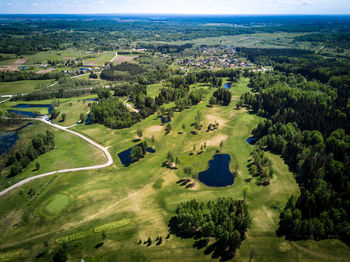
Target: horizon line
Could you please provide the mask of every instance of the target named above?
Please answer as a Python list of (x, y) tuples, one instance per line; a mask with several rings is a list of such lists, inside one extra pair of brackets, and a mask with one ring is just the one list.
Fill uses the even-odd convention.
[(151, 13), (137, 13), (139, 12), (133, 13), (126, 12), (124, 13), (0, 13), (0, 15), (111, 15), (109, 16), (116, 15), (164, 15), (187, 16), (350, 16), (350, 13), (344, 14), (329, 13), (315, 14), (309, 13), (303, 14), (289, 13), (263, 14), (238, 14), (204, 13)]

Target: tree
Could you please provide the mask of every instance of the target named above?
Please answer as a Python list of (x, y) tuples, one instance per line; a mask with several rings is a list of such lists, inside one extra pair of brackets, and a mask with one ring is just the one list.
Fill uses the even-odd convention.
[(172, 128), (170, 124), (166, 124), (168, 125), (165, 127), (166, 134), (169, 134), (171, 132)]
[(152, 243), (152, 241), (150, 237), (149, 237), (147, 241), (149, 247)]
[(63, 123), (66, 119), (66, 114), (64, 112), (61, 117), (62, 117), (62, 118)]
[(185, 131), (186, 127), (185, 122), (182, 126), (183, 131)]
[(40, 163), (38, 162), (36, 162), (35, 167), (36, 165), (36, 170), (39, 170), (40, 168)]
[(151, 139), (152, 145), (153, 145), (155, 141), (155, 138), (153, 134)]
[(102, 240), (104, 241), (107, 237), (106, 233), (104, 232), (106, 231), (102, 231), (101, 236)]
[(85, 115), (86, 114), (82, 113), (81, 112), (79, 120), (82, 122), (85, 122)]
[(137, 129), (137, 135), (139, 138), (140, 140), (143, 134), (142, 130), (141, 129)]
[(51, 111), (51, 119), (56, 119), (58, 116), (60, 112), (55, 108)]

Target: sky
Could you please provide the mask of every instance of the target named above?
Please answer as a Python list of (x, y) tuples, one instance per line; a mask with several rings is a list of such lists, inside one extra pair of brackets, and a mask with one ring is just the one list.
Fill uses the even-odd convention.
[(102, 13), (115, 14), (129, 13), (174, 14), (350, 14), (350, 0), (0, 0), (0, 13), (5, 14), (98, 14)]

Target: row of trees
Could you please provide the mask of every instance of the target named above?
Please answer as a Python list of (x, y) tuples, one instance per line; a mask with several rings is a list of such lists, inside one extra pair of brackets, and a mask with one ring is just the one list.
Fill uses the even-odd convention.
[[(25, 150), (21, 150), (14, 152), (10, 154), (6, 163), (6, 166), (10, 166), (10, 173), (7, 177), (12, 177), (18, 174), (33, 161), (39, 156), (51, 150), (55, 147), (54, 134), (49, 131), (46, 131), (46, 134), (38, 134), (32, 138), (32, 142)], [(37, 168), (38, 170), (38, 165)]]

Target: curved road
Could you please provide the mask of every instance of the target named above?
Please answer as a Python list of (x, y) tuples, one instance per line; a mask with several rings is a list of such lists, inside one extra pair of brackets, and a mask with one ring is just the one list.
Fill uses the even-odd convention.
[(44, 122), (44, 123), (56, 128), (70, 133), (74, 135), (78, 136), (99, 149), (104, 153), (108, 160), (105, 164), (85, 167), (67, 169), (54, 171), (42, 174), (27, 178), (7, 188), (0, 192), (0, 196), (1, 196), (16, 188), (25, 184), (31, 181), (44, 177), (56, 174), (63, 173), (79, 171), (88, 170), (98, 169), (102, 168), (107, 167), (113, 164), (113, 159), (107, 148), (106, 148), (102, 146), (90, 139), (81, 134), (74, 131), (70, 130), (66, 127), (51, 123), (51, 122), (46, 120), (43, 118), (27, 118), (25, 119), (32, 120), (38, 120)]

